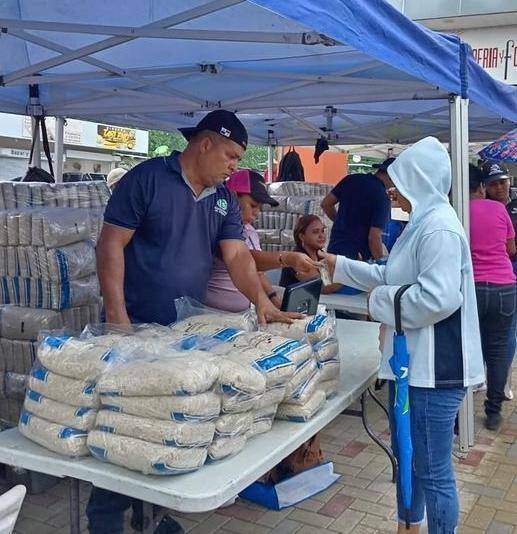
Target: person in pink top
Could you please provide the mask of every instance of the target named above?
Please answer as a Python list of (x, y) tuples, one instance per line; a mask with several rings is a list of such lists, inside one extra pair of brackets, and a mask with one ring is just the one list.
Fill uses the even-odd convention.
[(470, 241), (475, 283), (483, 353), (487, 375), (487, 397), (485, 401), (486, 427), (491, 430), (497, 430), (502, 423), (501, 409), (502, 403), (505, 398), (504, 389), (507, 377), (509, 363), (507, 355), (508, 351), (509, 334), (516, 309), (516, 295), (515, 276), (510, 258), (516, 255), (515, 233), (511, 220), (504, 206), (500, 203), (486, 198), (484, 176), (481, 170), (471, 164), (469, 171), (470, 193)]
[[(264, 291), (275, 305), (280, 308), (282, 302), (263, 271), (277, 268), (290, 267), (297, 271), (305, 274), (313, 269), (315, 263), (305, 254), (297, 252), (274, 252), (262, 251), (257, 231), (252, 224), (259, 214), (263, 204), (267, 204), (273, 207), (278, 206), (278, 202), (268, 194), (264, 179), (258, 172), (247, 169), (242, 169), (232, 174), (226, 182), (227, 188), (236, 193), (238, 198), (243, 226), (243, 234), (245, 241), (255, 260)], [(216, 255), (206, 295), (205, 304), (210, 307), (230, 312), (240, 312), (246, 310), (250, 307), (250, 302), (235, 286), (223, 261)]]

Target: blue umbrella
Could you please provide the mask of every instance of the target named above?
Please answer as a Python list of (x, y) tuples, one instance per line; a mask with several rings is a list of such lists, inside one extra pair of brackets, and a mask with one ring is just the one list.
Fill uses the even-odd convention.
[(394, 416), (396, 424), (396, 437), (398, 449), (398, 472), (401, 494), (405, 510), (406, 529), (410, 529), (410, 516), (412, 489), (412, 462), (413, 452), (411, 436), (408, 371), (409, 367), (409, 356), (406, 339), (401, 322), (401, 296), (411, 287), (407, 285), (401, 287), (397, 292), (394, 299), (395, 311), (395, 330), (393, 342), (393, 354), (389, 361), (392, 370), (395, 376), (395, 387)]

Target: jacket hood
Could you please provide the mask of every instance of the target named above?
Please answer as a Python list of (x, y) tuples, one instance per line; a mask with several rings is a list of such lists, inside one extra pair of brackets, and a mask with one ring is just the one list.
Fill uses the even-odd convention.
[(451, 165), (449, 155), (444, 146), (435, 137), (426, 137), (404, 151), (396, 159), (386, 170), (399, 192), (410, 201), (412, 208), (410, 221), (414, 222), (424, 216), (432, 210), (444, 205), (450, 206), (448, 196), (451, 186)]

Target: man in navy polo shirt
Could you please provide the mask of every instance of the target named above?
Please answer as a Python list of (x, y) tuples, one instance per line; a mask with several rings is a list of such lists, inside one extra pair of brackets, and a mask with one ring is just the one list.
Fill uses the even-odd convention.
[[(107, 323), (126, 325), (135, 322), (155, 322), (166, 326), (176, 320), (175, 299), (187, 295), (203, 302), (217, 248), (236, 287), (255, 305), (260, 323), (275, 321), (289, 322), (300, 314), (284, 314), (273, 305), (262, 288), (255, 263), (243, 239), (238, 199), (223, 185), (226, 178), (235, 171), (247, 145), (247, 130), (234, 114), (222, 109), (207, 114), (196, 127), (180, 129), (189, 142), (183, 153), (175, 152), (168, 157), (154, 158), (138, 165), (124, 176), (115, 189), (106, 209), (103, 228), (97, 247), (97, 263)], [(131, 498), (93, 487), (87, 510), (90, 532), (97, 534), (118, 534), (123, 532), (123, 515), (132, 502)], [(170, 517), (154, 531), (161, 533), (181, 532), (181, 527)], [(141, 520), (135, 512), (135, 526), (140, 527)]]
[[(329, 218), (334, 221), (328, 248), (329, 252), (355, 259), (360, 258), (364, 260), (379, 259), (384, 255), (383, 251), (382, 234), (390, 215), (390, 203), (386, 190), (391, 184), (386, 168), (393, 162), (395, 158), (389, 158), (380, 164), (373, 165), (379, 170), (374, 174), (351, 174), (342, 179), (323, 200), (321, 206)], [(336, 204), (340, 205), (336, 211)]]

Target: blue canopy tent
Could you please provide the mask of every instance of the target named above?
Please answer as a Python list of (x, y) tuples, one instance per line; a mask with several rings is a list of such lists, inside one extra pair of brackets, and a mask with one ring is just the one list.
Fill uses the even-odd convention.
[[(274, 0), (128, 0), (121, 2), (61, 0), (3, 0), (0, 4), (0, 111), (21, 114), (44, 114), (138, 127), (170, 130), (197, 122), (201, 113), (221, 107), (237, 111), (249, 129), (252, 142), (266, 144), (312, 143), (322, 135), (336, 144), (410, 142), (430, 134), (450, 143), (454, 174), (453, 197), (460, 216), (468, 227), (467, 150), (469, 128), (471, 140), (489, 141), (516, 127), (517, 115), (517, 89), (491, 79), (474, 61), (467, 46), (456, 37), (438, 34), (412, 22), (383, 0), (293, 0), (285, 3)], [(63, 120), (58, 120), (56, 151), (59, 170)], [(460, 428), (464, 449), (474, 435), (467, 425)], [(39, 86), (39, 98), (29, 99), (29, 85)]]

